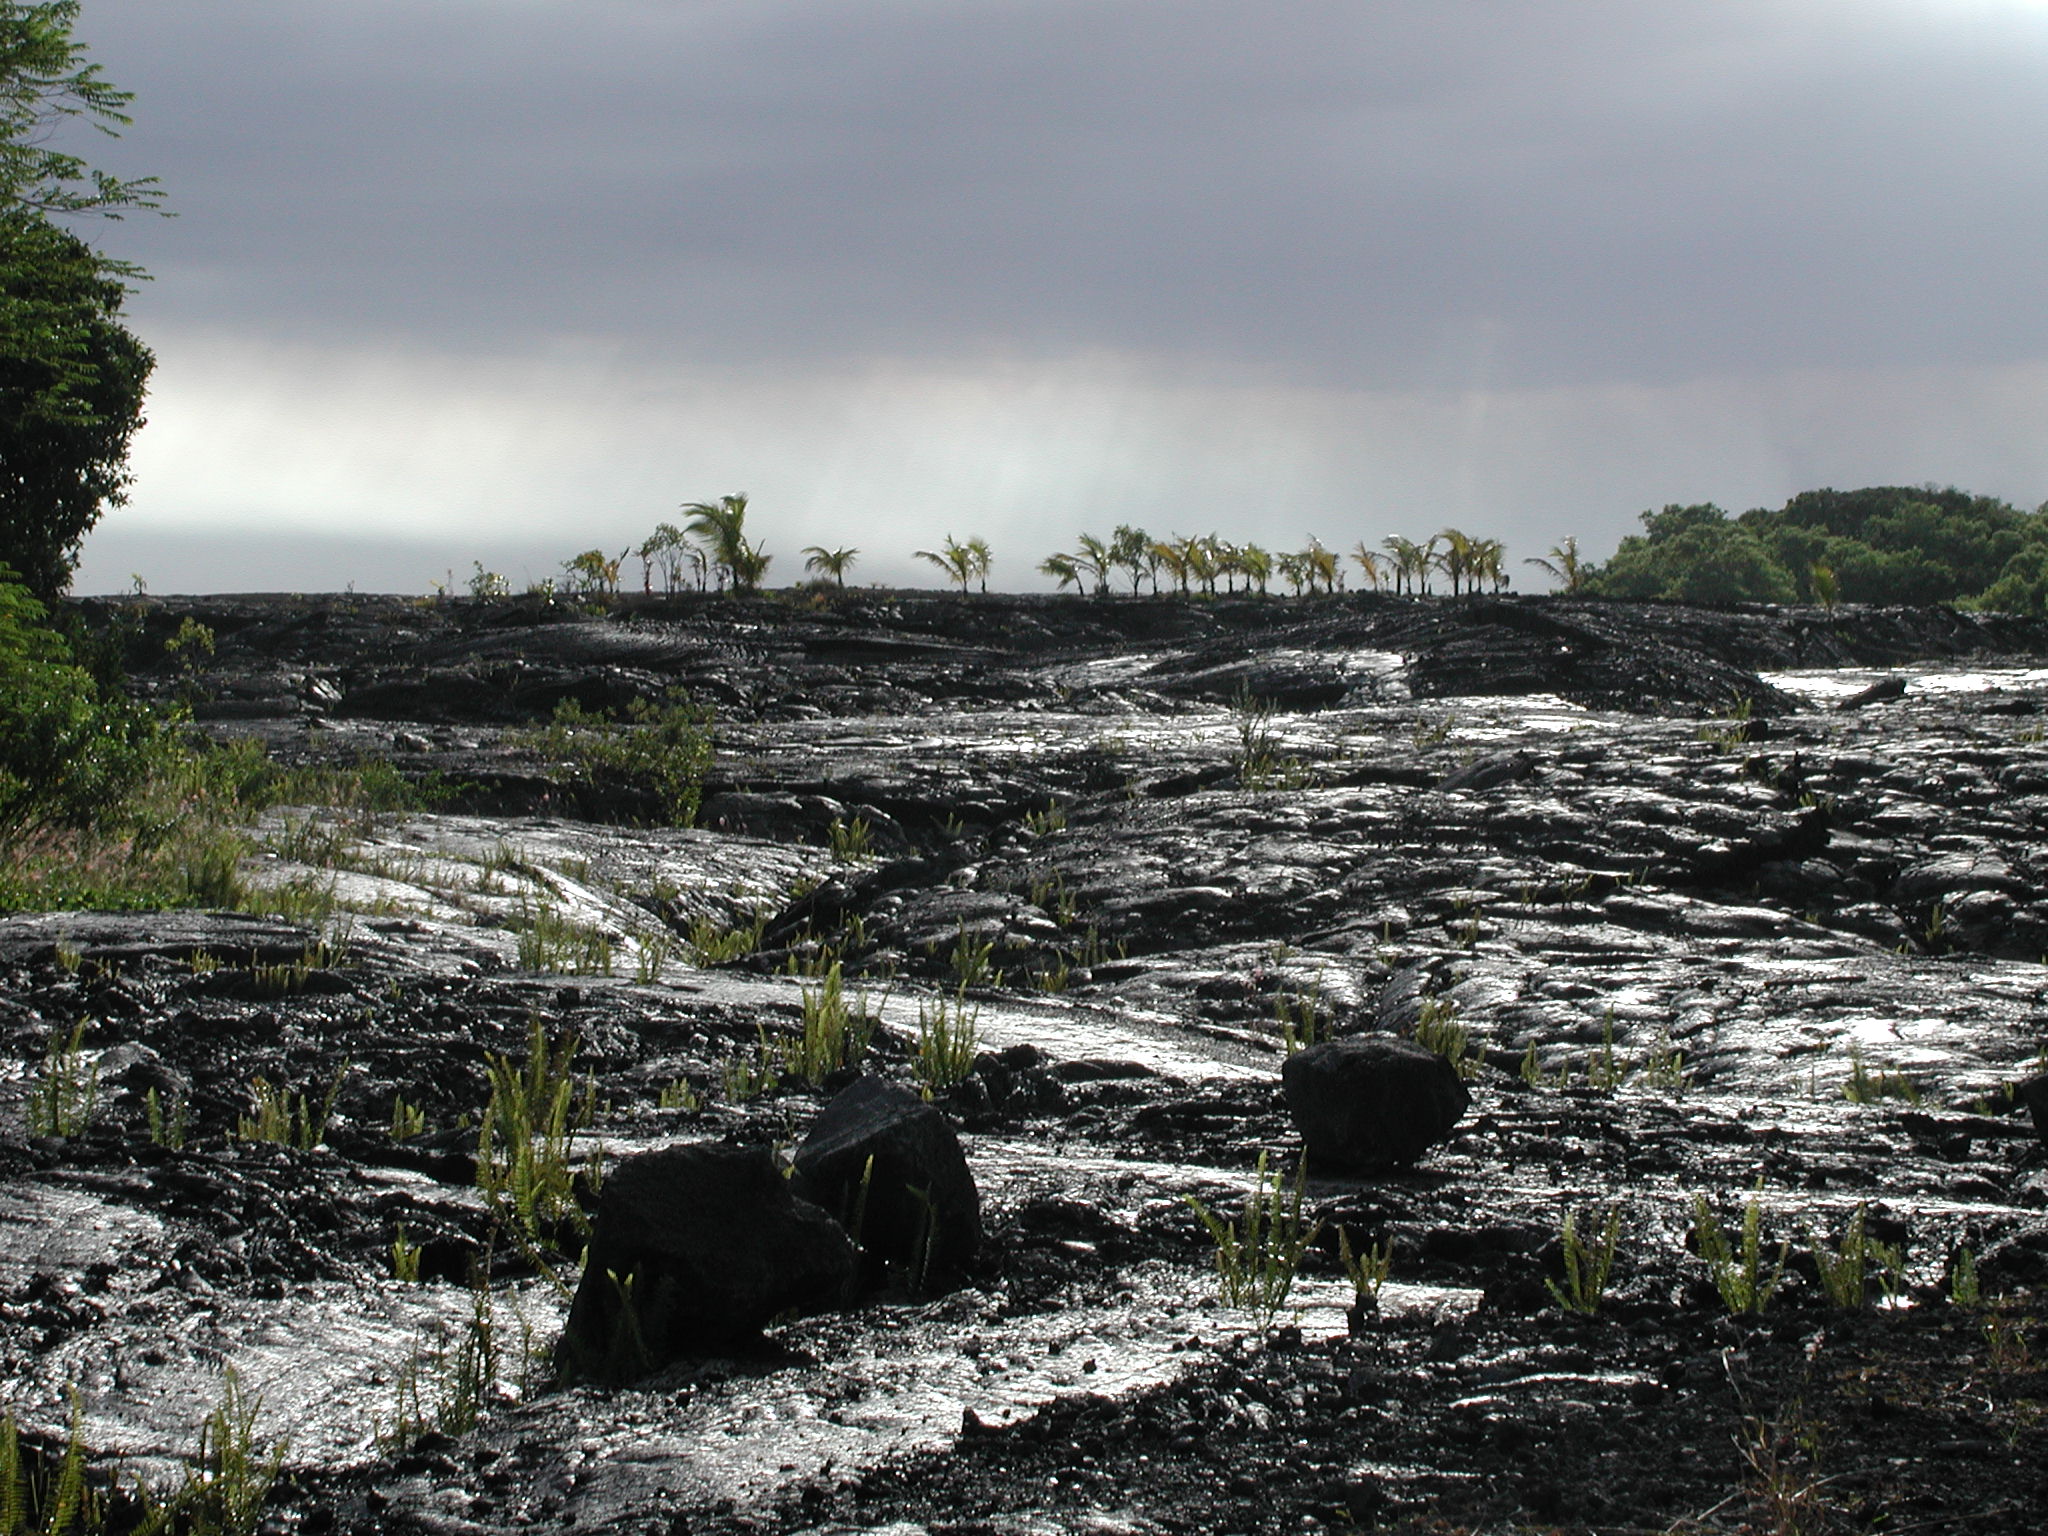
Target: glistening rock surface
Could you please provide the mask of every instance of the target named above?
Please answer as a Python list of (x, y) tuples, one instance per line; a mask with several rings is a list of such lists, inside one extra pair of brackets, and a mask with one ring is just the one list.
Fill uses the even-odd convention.
[[(274, 890), (334, 890), (346, 946), (308, 953), (309, 928), (252, 916), (39, 914), (0, 921), (0, 1026), (18, 1070), (0, 1079), (0, 1401), (39, 1431), (61, 1433), (73, 1399), (95, 1450), (145, 1460), (185, 1451), (233, 1365), (300, 1468), (276, 1517), (325, 1530), (904, 1530), (1763, 1529), (1792, 1496), (1811, 1523), (2030, 1532), (2044, 1503), (2038, 1289), (2048, 1282), (2048, 1159), (2015, 1086), (2035, 1074), (2048, 996), (2048, 771), (2040, 626), (1948, 612), (1679, 611), (1547, 602), (989, 600), (856, 593), (837, 600), (641, 603), (609, 617), (553, 605), (246, 598), (110, 606), (143, 662), (189, 616), (220, 635), (205, 667), (153, 661), (152, 687), (193, 697), (205, 727), (313, 764), (380, 755), (452, 794), (430, 813), (278, 812), (247, 878)], [(921, 1006), (968, 1010), (983, 1048), (974, 1074), (944, 1096), (979, 1187), (985, 1241), (956, 1289), (771, 1326), (768, 1355), (680, 1362), (631, 1389), (543, 1384), (575, 1253), (526, 1251), (476, 1186), (474, 1131), (496, 1058), (524, 1061), (536, 1018), (600, 1107), (575, 1162), (703, 1141), (796, 1147), (837, 1085), (781, 1069), (834, 959), (880, 1025), (864, 1068), (909, 1083)], [(1291, 1169), (1302, 1149), (1278, 1091), (1286, 1035), (1411, 1034), (1423, 1014), (1463, 1031), (1472, 1107), (1414, 1168), (1309, 1180), (1305, 1203), (1324, 1226), (1272, 1342), (1216, 1298), (1213, 1245), (1183, 1196), (1236, 1216), (1261, 1151)], [(716, 827), (647, 827), (648, 798), (588, 776), (521, 733), (563, 699), (617, 706), (682, 686), (717, 704)], [(1793, 1243), (1785, 1284), (1760, 1319), (1729, 1317), (1692, 1235), (1700, 1196), (1732, 1228), (1754, 1195), (1768, 1248)], [(22, 1115), (51, 1049), (77, 1026), (108, 1085), (78, 1135), (28, 1137)], [(1622, 1212), (1611, 1288), (1592, 1318), (1558, 1311), (1563, 1215), (1590, 1233)], [(1857, 1214), (1893, 1261), (1867, 1257), (1869, 1307), (1830, 1306), (1811, 1249), (1839, 1244)], [(314, 1148), (245, 1139), (261, 1080), (332, 1111)], [(1393, 1263), (1368, 1333), (1348, 1337), (1337, 1233)], [(474, 1428), (442, 1402), (484, 1316), (499, 1350)], [(439, 1426), (390, 1445), (407, 1379)], [(149, 1092), (187, 1128), (152, 1139)], [(418, 1283), (392, 1275), (399, 1236), (419, 1257)], [(1850, 711), (1834, 707), (1887, 677), (1903, 685)]]

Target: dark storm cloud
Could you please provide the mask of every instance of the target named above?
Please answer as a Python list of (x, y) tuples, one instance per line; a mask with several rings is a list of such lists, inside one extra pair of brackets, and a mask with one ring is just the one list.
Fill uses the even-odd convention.
[(1382, 387), (1655, 382), (1733, 371), (2009, 362), (2042, 355), (2048, 327), (2037, 275), (2048, 219), (2038, 145), (2048, 141), (2044, 14), (2001, 4), (1523, 4), (1431, 0), (1386, 4), (1011, 3), (705, 4), (91, 0), (82, 30), (111, 76), (140, 95), (119, 165), (162, 174), (182, 217), (130, 223), (112, 243), (157, 272), (141, 312), (172, 323), (481, 350), (607, 335), (648, 355), (783, 368), (874, 356), (936, 359), (1126, 351), (1216, 376)]

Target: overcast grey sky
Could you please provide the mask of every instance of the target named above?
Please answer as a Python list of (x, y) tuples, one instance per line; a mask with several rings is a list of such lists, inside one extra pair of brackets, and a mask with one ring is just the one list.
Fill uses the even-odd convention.
[(1823, 484), (1950, 482), (2032, 507), (2048, 496), (2048, 168), (2048, 0), (1267, 0), (86, 0), (80, 33), (113, 81), (136, 93), (134, 129), (95, 156), (124, 173), (160, 175), (177, 215), (88, 231), (155, 274), (131, 309), (160, 360), (132, 498), (88, 542), (79, 590), (290, 588), (414, 589), (475, 559), (525, 581), (585, 547), (633, 544), (681, 503), (746, 490), (777, 581), (797, 578), (804, 544), (861, 546), (856, 579), (934, 581), (909, 555), (951, 533), (990, 539), (997, 586), (1034, 587), (1040, 558), (1119, 521), (1294, 547), (1461, 526), (1533, 555), (1568, 533), (1603, 555), (1646, 506), (1710, 499), (1737, 511)]

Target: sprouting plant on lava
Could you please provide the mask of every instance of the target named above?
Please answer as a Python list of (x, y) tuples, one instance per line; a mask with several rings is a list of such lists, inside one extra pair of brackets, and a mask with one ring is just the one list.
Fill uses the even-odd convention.
[(1261, 1331), (1269, 1329), (1293, 1288), (1303, 1257), (1321, 1232), (1321, 1223), (1306, 1223), (1302, 1213), (1305, 1184), (1305, 1164), (1298, 1166), (1293, 1181), (1268, 1171), (1268, 1155), (1261, 1151), (1256, 1164), (1254, 1188), (1239, 1221), (1226, 1221), (1193, 1195), (1184, 1196), (1213, 1239), (1222, 1300), (1228, 1305), (1250, 1308), (1259, 1319)]
[(1546, 1286), (1554, 1300), (1566, 1312), (1587, 1316), (1596, 1315), (1604, 1298), (1619, 1243), (1621, 1212), (1619, 1206), (1607, 1209), (1598, 1236), (1589, 1240), (1580, 1235), (1577, 1218), (1580, 1212), (1567, 1212), (1560, 1233), (1564, 1266), (1563, 1282), (1546, 1278)]
[(977, 1034), (978, 1009), (967, 1008), (964, 983), (958, 996), (950, 1001), (942, 996), (921, 1004), (912, 1073), (927, 1097), (963, 1082), (972, 1070), (978, 1053)]
[(1762, 1214), (1759, 1196), (1753, 1192), (1744, 1208), (1738, 1237), (1732, 1242), (1704, 1194), (1694, 1196), (1694, 1224), (1696, 1245), (1724, 1304), (1732, 1314), (1755, 1314), (1763, 1312), (1781, 1284), (1791, 1244), (1789, 1240), (1781, 1241), (1774, 1262), (1767, 1263), (1763, 1255)]

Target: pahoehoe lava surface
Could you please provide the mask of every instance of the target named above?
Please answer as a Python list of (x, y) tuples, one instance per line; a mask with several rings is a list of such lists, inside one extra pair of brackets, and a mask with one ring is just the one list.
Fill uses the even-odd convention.
[[(605, 615), (535, 598), (492, 605), (256, 596), (91, 604), (126, 639), (146, 692), (190, 699), (199, 728), (308, 765), (383, 757), (442, 796), (432, 812), (273, 812), (252, 883), (329, 890), (342, 913), (323, 933), (272, 917), (205, 912), (20, 914), (0, 927), (0, 1405), (45, 1438), (77, 1421), (96, 1458), (162, 1472), (236, 1371), (290, 1451), (272, 1522), (304, 1531), (965, 1532), (2037, 1529), (2048, 1502), (2048, 1340), (2034, 1336), (2048, 1270), (2048, 1160), (2016, 1086), (2040, 1071), (2048, 980), (2048, 627), (1952, 611), (1701, 611), (1534, 600), (1112, 601), (853, 593), (827, 599), (629, 601)], [(984, 1238), (959, 1286), (784, 1322), (757, 1351), (681, 1364), (628, 1388), (541, 1381), (572, 1284), (496, 1233), (473, 1176), (490, 1060), (573, 1035), (600, 1110), (587, 1142), (608, 1159), (689, 1139), (794, 1147), (828, 1095), (795, 1082), (743, 1093), (762, 1040), (793, 1031), (828, 950), (880, 1020), (866, 1066), (908, 1084), (921, 1007), (971, 1010), (983, 1053), (965, 1082), (939, 1093), (979, 1182)], [(1307, 1181), (1304, 1206), (1323, 1226), (1274, 1329), (1218, 1301), (1211, 1240), (1186, 1197), (1234, 1215), (1260, 1157), (1292, 1170), (1301, 1148), (1278, 1089), (1288, 1035), (1462, 1032), (1472, 1107), (1415, 1166)], [(549, 758), (531, 728), (563, 701), (614, 711), (680, 688), (717, 709), (716, 750), (698, 828), (650, 827), (647, 799)], [(475, 1429), (388, 1443), (401, 1377), (475, 1319), (495, 1317), (501, 1377)], [(1697, 1196), (1736, 1234), (1752, 1197), (1784, 1281), (1760, 1315), (1730, 1315), (1696, 1247)], [(79, 1135), (29, 1138), (24, 1110), (48, 1049), (80, 1025), (98, 1102)], [(1593, 1316), (1560, 1309), (1565, 1215), (1593, 1234), (1620, 1213), (1612, 1282)], [(240, 1139), (257, 1080), (333, 1103), (314, 1150)], [(1837, 1245), (1859, 1215), (1875, 1252), (1863, 1307), (1831, 1305), (1811, 1248)], [(1393, 1254), (1377, 1309), (1349, 1310), (1338, 1233)], [(186, 617), (219, 637), (204, 665), (153, 659)], [(603, 944), (572, 953), (520, 941), (540, 910)], [(150, 1139), (150, 1097), (189, 1107), (182, 1147)], [(718, 964), (695, 963), (690, 934), (759, 933)], [(418, 1283), (391, 1274), (399, 1231), (421, 1256)], [(401, 1097), (428, 1128), (392, 1134)]]

